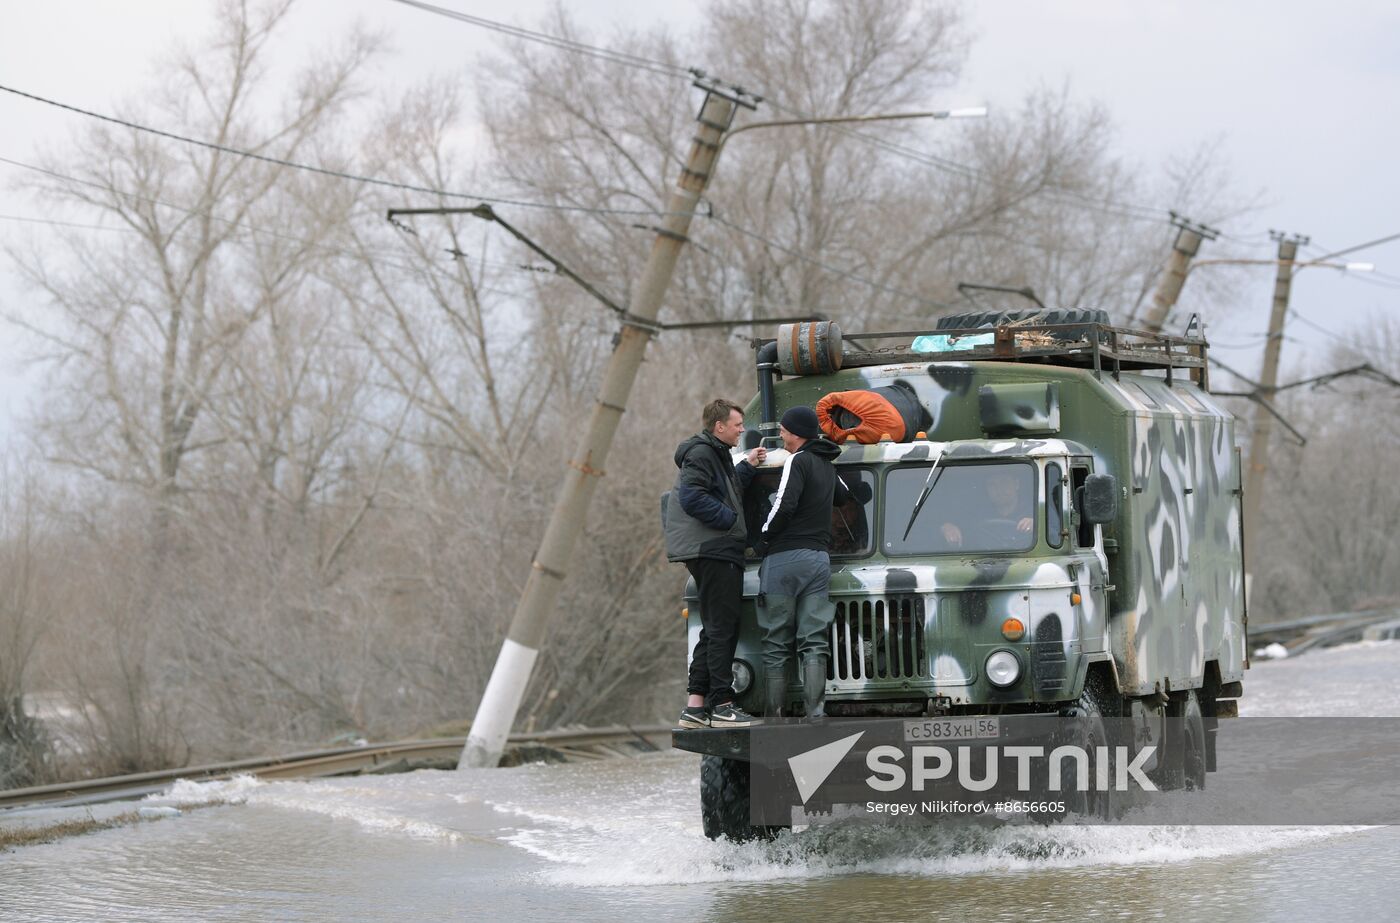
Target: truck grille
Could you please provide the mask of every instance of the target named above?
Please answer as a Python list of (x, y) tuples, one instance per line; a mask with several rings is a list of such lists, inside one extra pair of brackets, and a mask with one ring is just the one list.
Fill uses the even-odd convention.
[(928, 670), (924, 632), (925, 604), (922, 595), (869, 600), (838, 601), (831, 631), (832, 654), (828, 668), (828, 679), (856, 680), (928, 678)]

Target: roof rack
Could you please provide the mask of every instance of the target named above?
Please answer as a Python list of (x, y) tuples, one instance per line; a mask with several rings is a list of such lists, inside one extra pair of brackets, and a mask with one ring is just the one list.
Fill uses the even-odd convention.
[[(993, 327), (856, 333), (843, 335), (842, 368), (913, 362), (1010, 361), (1091, 369), (1100, 380), (1106, 370), (1117, 379), (1122, 371), (1165, 370), (1167, 384), (1172, 384), (1174, 370), (1182, 370), (1203, 390), (1208, 390), (1208, 343), (1203, 336), (1182, 336), (1095, 323), (1045, 324), (1015, 321)], [(972, 336), (984, 336), (991, 333), (992, 343), (940, 352), (915, 352), (910, 348), (914, 338), (927, 335), (944, 336), (953, 341)], [(903, 339), (901, 345), (855, 349), (853, 345), (881, 339)]]

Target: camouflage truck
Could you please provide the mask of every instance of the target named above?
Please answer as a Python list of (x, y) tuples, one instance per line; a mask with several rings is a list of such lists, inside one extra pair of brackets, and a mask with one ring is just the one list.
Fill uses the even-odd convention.
[[(903, 394), (908, 425), (869, 444), (847, 440), (835, 465), (857, 497), (833, 511), (831, 656), (828, 664), (827, 714), (836, 717), (969, 716), (1045, 713), (1131, 718), (1149, 728), (1181, 727), (1174, 737), (1161, 732), (1159, 777), (1166, 787), (1202, 785), (1213, 766), (1216, 720), (1235, 714), (1247, 663), (1242, 521), (1242, 474), (1233, 418), (1208, 392), (1207, 342), (1200, 336), (1166, 336), (1112, 327), (1103, 311), (1053, 311), (945, 316), (932, 331), (842, 336), (834, 322), (785, 325), (774, 341), (757, 341), (759, 391), (745, 417), (762, 420), (743, 443), (777, 445), (777, 418), (785, 408), (856, 390)], [(676, 731), (674, 746), (702, 754), (702, 816), (708, 837), (749, 838), (747, 751), (733, 729)], [(742, 708), (762, 711), (760, 639), (754, 607), (758, 561), (749, 562), (734, 681)], [(746, 497), (746, 518), (755, 530), (765, 517), (785, 455), (779, 448), (769, 458)], [(701, 619), (692, 584), (686, 589), (688, 646), (693, 650)], [(801, 714), (801, 687), (792, 682), (784, 714)]]

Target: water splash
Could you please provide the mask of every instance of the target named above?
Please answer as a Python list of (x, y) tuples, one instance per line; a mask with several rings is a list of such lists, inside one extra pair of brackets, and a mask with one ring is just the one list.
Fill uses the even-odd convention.
[(605, 836), (563, 838), (558, 830), (523, 830), (507, 841), (557, 865), (541, 873), (545, 883), (573, 887), (653, 886), (699, 882), (750, 882), (866, 874), (933, 876), (967, 876), (1050, 869), (1144, 865), (1155, 866), (1291, 848), (1365, 828), (1331, 828), (1151, 826), (961, 827), (938, 828), (880, 827), (862, 824), (825, 826), (796, 832), (784, 831), (774, 841), (737, 844), (704, 840), (694, 830), (658, 828), (619, 842)]

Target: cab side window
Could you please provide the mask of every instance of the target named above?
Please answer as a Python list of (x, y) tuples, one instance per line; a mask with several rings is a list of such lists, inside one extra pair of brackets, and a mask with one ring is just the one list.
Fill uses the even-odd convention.
[(1045, 484), (1047, 527), (1047, 541), (1052, 548), (1060, 548), (1063, 544), (1064, 538), (1063, 477), (1063, 470), (1060, 464), (1052, 462), (1046, 465)]
[(1090, 469), (1086, 466), (1075, 465), (1071, 470), (1071, 493), (1075, 514), (1074, 520), (1076, 525), (1075, 536), (1075, 548), (1092, 548), (1095, 540), (1095, 527), (1084, 518), (1082, 505), (1083, 491)]

